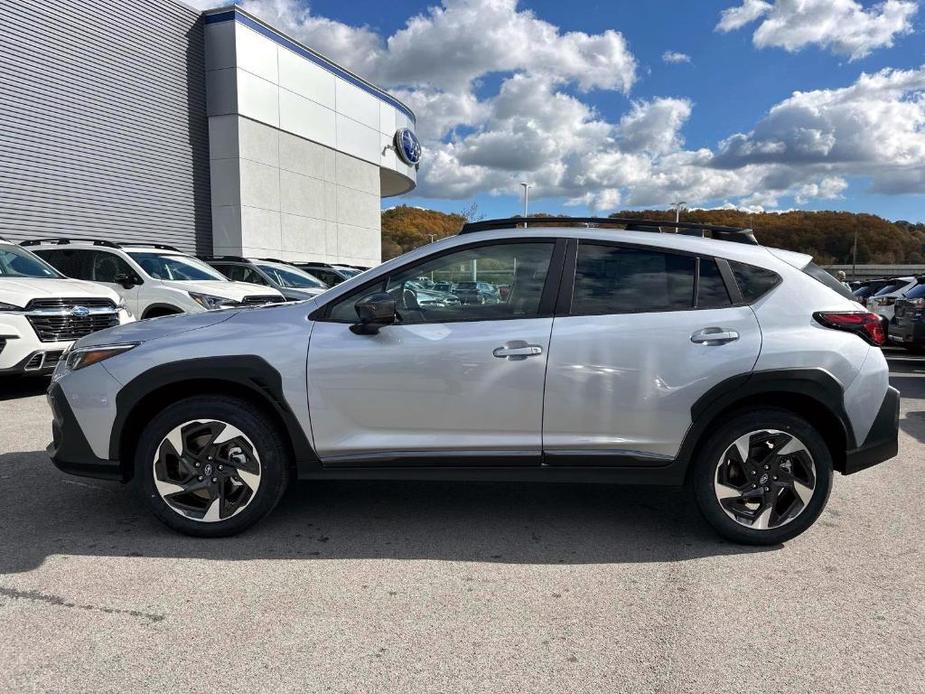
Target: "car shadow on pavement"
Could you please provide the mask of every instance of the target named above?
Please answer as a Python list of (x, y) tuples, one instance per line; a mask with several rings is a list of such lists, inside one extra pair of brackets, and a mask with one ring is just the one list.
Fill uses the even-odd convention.
[(45, 393), (49, 385), (49, 377), (32, 377), (0, 376), (0, 401), (10, 400), (41, 395)]
[(547, 564), (570, 564), (680, 561), (703, 556), (735, 554), (778, 549), (741, 546), (722, 540), (706, 525), (682, 489), (602, 485), (552, 484), (332, 481), (296, 483), (273, 513), (247, 532), (233, 538), (206, 540), (181, 536), (161, 525), (145, 508), (131, 488), (115, 483), (70, 477), (55, 470), (43, 452), (0, 454), (0, 573), (18, 573), (36, 568), (48, 555), (133, 556), (235, 560), (272, 559), (302, 560), (387, 558)]

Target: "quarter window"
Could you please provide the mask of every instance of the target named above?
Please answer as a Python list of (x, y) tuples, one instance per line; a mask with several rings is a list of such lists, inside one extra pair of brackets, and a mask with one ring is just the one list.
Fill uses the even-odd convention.
[(707, 309), (728, 307), (732, 303), (724, 281), (715, 260), (710, 258), (701, 258), (698, 286), (697, 308)]
[(728, 261), (745, 302), (753, 302), (774, 288), (780, 281), (780, 277), (770, 270), (733, 261)]
[[(542, 295), (554, 246), (552, 241), (499, 244), (466, 249), (444, 255), (393, 273), (387, 279), (337, 302), (329, 312), (329, 320), (356, 323), (357, 315), (354, 306), (362, 298), (384, 290), (396, 299), (398, 313), (403, 324), (531, 318), (539, 315)], [(437, 285), (450, 286), (449, 290), (437, 289)]]
[(690, 309), (693, 305), (695, 258), (690, 256), (586, 243), (581, 243), (578, 252), (571, 315), (586, 315), (680, 310)]

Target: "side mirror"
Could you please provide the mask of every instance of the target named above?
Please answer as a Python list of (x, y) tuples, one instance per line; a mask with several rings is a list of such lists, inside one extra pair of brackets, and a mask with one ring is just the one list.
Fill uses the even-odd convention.
[(350, 326), (351, 331), (360, 335), (376, 335), (381, 328), (395, 323), (397, 316), (395, 299), (389, 293), (381, 292), (369, 296), (357, 302), (355, 308), (359, 320), (357, 324)]
[(116, 283), (120, 284), (124, 289), (130, 289), (136, 285), (136, 281), (130, 276), (126, 274), (122, 273), (123, 274), (117, 274), (114, 279)]

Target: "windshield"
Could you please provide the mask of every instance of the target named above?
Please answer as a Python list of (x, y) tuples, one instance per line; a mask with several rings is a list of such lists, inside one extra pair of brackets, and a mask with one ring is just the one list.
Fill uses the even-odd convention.
[(15, 246), (2, 245), (0, 249), (0, 278), (14, 277), (21, 278), (25, 277), (32, 278), (62, 278), (60, 274), (49, 265), (31, 253)]
[(883, 287), (878, 291), (874, 293), (874, 296), (878, 296), (888, 294), (896, 291), (910, 282), (910, 279), (901, 279), (892, 281)]
[(348, 279), (356, 275), (360, 274), (361, 271), (353, 268), (341, 267), (336, 267), (337, 272)]
[(177, 281), (228, 281), (225, 277), (211, 267), (192, 257), (180, 255), (163, 254), (150, 252), (138, 252), (129, 254), (141, 267), (145, 273), (154, 279)]
[(905, 298), (910, 299), (916, 299), (925, 297), (925, 283), (919, 283), (912, 289), (907, 293)]
[(327, 289), (327, 285), (322, 282), (308, 273), (296, 268), (284, 268), (276, 266), (266, 265), (257, 266), (268, 275), (276, 283), (280, 286), (286, 288), (296, 288)]

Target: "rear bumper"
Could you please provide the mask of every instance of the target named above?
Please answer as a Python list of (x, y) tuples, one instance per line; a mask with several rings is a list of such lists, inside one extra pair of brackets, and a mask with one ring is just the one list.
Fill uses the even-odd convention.
[(844, 474), (852, 474), (888, 460), (896, 456), (898, 449), (899, 391), (892, 387), (888, 387), (880, 408), (866, 439), (861, 446), (846, 453)]
[(909, 344), (925, 344), (925, 323), (919, 320), (908, 321), (904, 319), (890, 326), (890, 336), (901, 342)]
[(53, 384), (48, 390), (48, 400), (53, 416), (52, 429), (53, 439), (46, 450), (55, 466), (62, 471), (70, 474), (101, 479), (120, 480), (125, 479), (119, 462), (102, 459), (96, 456), (82, 431), (59, 384)]

